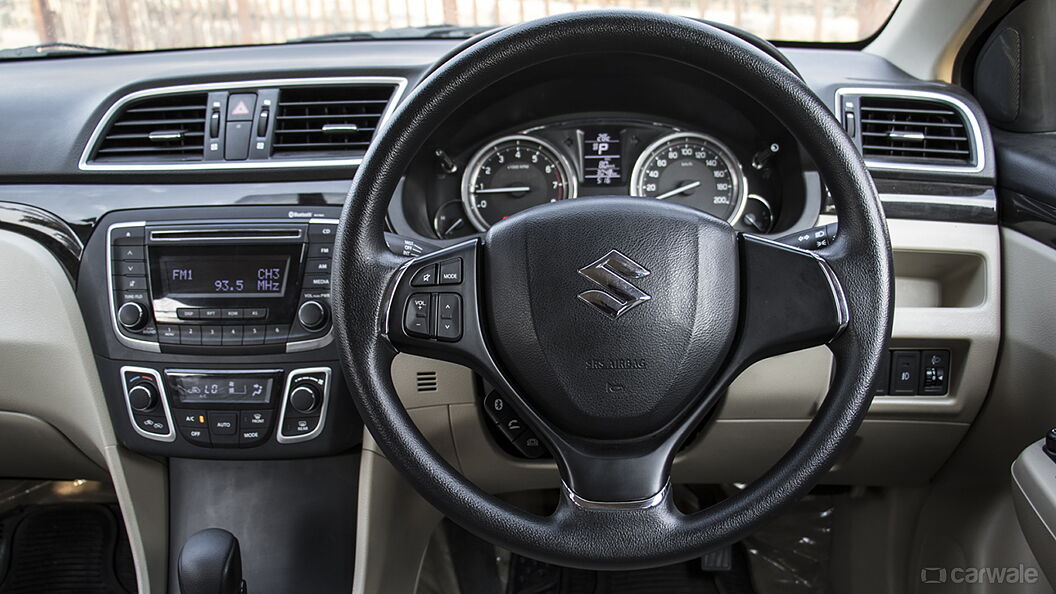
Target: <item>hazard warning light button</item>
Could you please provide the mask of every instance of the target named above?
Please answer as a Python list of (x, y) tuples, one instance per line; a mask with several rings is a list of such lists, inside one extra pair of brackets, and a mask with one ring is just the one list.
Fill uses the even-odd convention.
[(256, 94), (231, 94), (228, 100), (227, 109), (227, 121), (245, 121), (252, 120), (257, 96)]

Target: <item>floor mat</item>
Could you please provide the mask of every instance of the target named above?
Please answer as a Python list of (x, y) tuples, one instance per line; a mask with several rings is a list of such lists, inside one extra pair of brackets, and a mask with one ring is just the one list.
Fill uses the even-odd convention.
[(707, 572), (700, 569), (699, 563), (690, 562), (658, 568), (632, 571), (591, 571), (559, 567), (516, 555), (511, 558), (510, 574), (507, 594), (753, 594), (745, 553), (735, 547), (731, 570), (722, 572)]
[(135, 579), (130, 550), (116, 510), (110, 506), (99, 504), (59, 504), (23, 507), (0, 518), (0, 594), (48, 593), (123, 594), (135, 591)]

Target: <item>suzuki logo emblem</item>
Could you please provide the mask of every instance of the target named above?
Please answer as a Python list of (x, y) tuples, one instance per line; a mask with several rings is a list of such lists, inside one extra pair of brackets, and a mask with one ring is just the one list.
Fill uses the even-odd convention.
[(633, 279), (642, 278), (649, 275), (650, 271), (617, 250), (613, 250), (593, 263), (580, 269), (578, 273), (601, 286), (602, 290), (594, 289), (577, 294), (579, 299), (593, 306), (614, 320), (633, 308), (651, 299), (651, 296), (632, 283)]

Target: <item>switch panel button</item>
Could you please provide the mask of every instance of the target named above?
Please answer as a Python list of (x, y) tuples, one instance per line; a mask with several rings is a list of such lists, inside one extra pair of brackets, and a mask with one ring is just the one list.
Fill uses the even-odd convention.
[(897, 350), (891, 353), (891, 369), (889, 393), (893, 395), (915, 395), (918, 389), (921, 356), (919, 351)]
[(921, 381), (920, 393), (926, 395), (944, 395), (948, 392), (950, 367), (950, 352), (943, 350), (922, 351), (921, 362), (922, 370), (920, 376)]

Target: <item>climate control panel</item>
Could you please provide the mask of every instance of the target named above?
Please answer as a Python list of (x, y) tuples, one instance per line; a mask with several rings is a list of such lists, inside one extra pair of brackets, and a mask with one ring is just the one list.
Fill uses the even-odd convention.
[(287, 371), (280, 369), (195, 369), (124, 366), (120, 371), (125, 406), (129, 422), (139, 436), (158, 442), (182, 442), (201, 448), (254, 448), (267, 443), (290, 444), (314, 439), (322, 433), (331, 396), (331, 367), (298, 368)]

